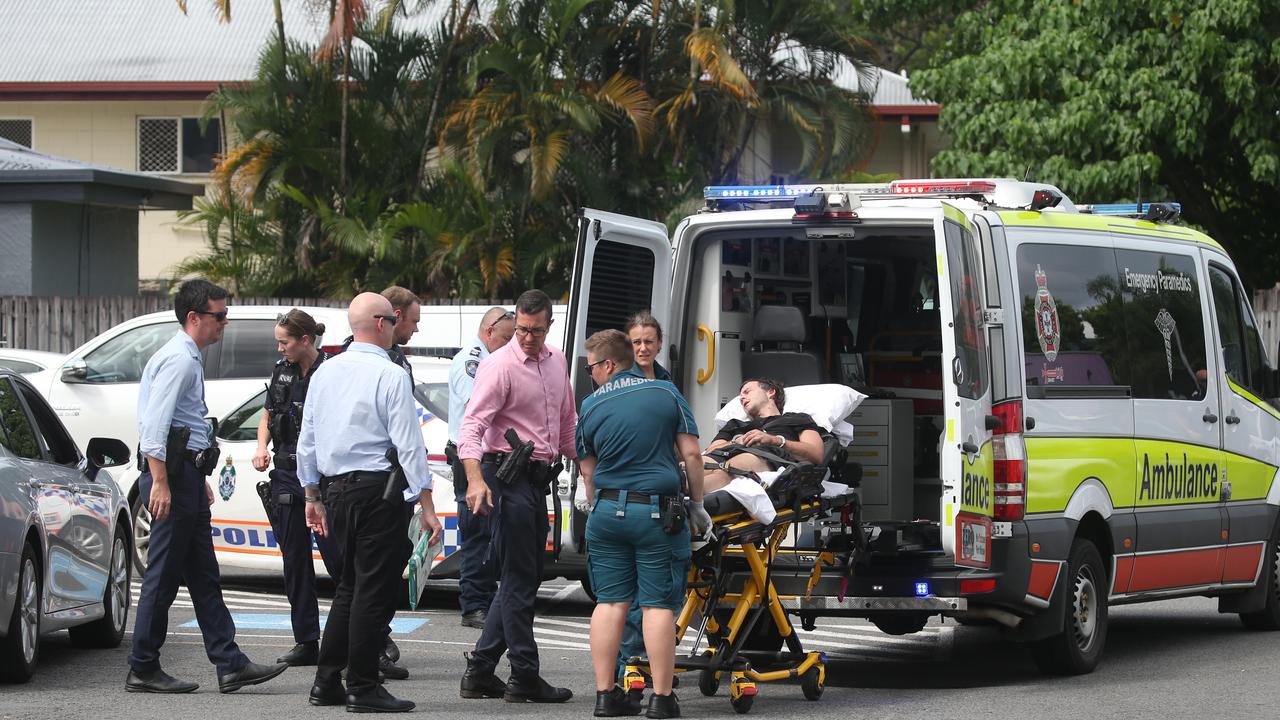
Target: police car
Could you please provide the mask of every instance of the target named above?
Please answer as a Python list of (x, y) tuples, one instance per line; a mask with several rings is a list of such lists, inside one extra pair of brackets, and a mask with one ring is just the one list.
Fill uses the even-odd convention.
[[(869, 185), (707, 187), (705, 209), (675, 227), (595, 210), (582, 212), (566, 346), (576, 395), (589, 393), (584, 341), (595, 330), (623, 327), (629, 313), (648, 308), (663, 323), (670, 344), (659, 355), (694, 410), (706, 446), (714, 431), (713, 417), (746, 378), (769, 374), (789, 385), (841, 382), (869, 395), (848, 419), (856, 428), (848, 459), (861, 467), (862, 529), (870, 551), (850, 573), (828, 570), (811, 594), (806, 573), (780, 581), (786, 607), (807, 620), (824, 613), (863, 616), (895, 635), (919, 631), (932, 614), (995, 623), (1029, 647), (1047, 673), (1085, 673), (1096, 667), (1106, 642), (1108, 606), (1190, 595), (1218, 597), (1220, 612), (1238, 613), (1247, 628), (1280, 629), (1278, 525), (1280, 422), (1276, 372), (1232, 260), (1217, 241), (1176, 222), (1178, 205), (1079, 206), (1052, 185), (997, 179), (928, 179)], [(810, 549), (839, 547), (830, 533), (814, 532)]]

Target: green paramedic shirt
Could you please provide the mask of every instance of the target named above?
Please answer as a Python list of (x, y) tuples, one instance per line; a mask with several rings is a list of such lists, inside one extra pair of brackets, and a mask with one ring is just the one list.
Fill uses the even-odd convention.
[(679, 479), (674, 446), (677, 433), (698, 434), (691, 410), (677, 388), (670, 381), (645, 378), (635, 367), (617, 374), (608, 382), (584, 400), (578, 417), (576, 446), (579, 457), (596, 456), (597, 464), (593, 480), (596, 489), (614, 489), (669, 495), (679, 492)]

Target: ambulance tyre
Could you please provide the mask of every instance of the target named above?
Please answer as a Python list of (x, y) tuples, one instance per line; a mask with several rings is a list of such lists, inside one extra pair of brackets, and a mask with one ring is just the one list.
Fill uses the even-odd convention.
[(1240, 618), (1245, 628), (1260, 631), (1271, 631), (1280, 630), (1280, 527), (1279, 525), (1266, 549), (1270, 553), (1265, 564), (1261, 582), (1266, 582), (1266, 602), (1262, 609), (1252, 612), (1241, 613)]
[(1063, 632), (1036, 642), (1030, 646), (1035, 660), (1042, 672), (1053, 675), (1076, 675), (1090, 673), (1096, 666), (1104, 649), (1107, 633), (1107, 577), (1104, 564), (1094, 544), (1087, 539), (1077, 538), (1072, 544), (1068, 566), (1068, 581)]

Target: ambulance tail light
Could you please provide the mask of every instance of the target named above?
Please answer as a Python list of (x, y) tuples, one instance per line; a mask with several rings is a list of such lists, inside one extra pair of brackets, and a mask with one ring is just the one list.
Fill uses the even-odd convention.
[(319, 349), (329, 357), (342, 353), (343, 345), (324, 345)]
[(1018, 521), (1024, 518), (1026, 499), (1026, 451), (1022, 432), (1023, 424), (1023, 408), (1021, 400), (1013, 400), (993, 405), (993, 414), (999, 421), (999, 426), (993, 432), (994, 468), (994, 506), (993, 519), (997, 521)]

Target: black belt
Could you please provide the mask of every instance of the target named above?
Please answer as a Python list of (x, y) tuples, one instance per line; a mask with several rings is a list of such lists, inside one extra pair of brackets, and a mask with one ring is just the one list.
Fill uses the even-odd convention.
[[(627, 491), (626, 504), (649, 504), (652, 502), (660, 502), (672, 496), (645, 493), (633, 491)], [(619, 499), (622, 491), (615, 489), (603, 489), (599, 491), (599, 498), (605, 500), (615, 501)]]
[[(530, 459), (524, 471), (530, 474), (545, 475), (553, 465), (545, 461)], [(483, 454), (481, 459), (482, 463), (500, 465), (509, 453), (499, 452), (492, 452)]]
[(367, 484), (377, 483), (382, 484), (386, 482), (390, 475), (390, 471), (354, 471), (334, 476), (325, 476), (321, 479), (330, 489), (337, 485), (343, 487), (352, 487)]

